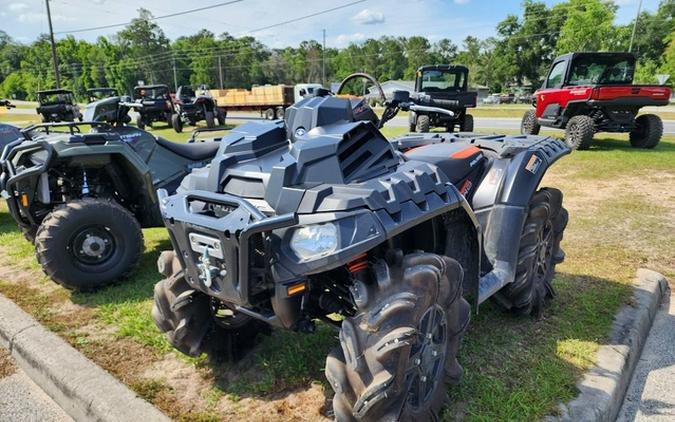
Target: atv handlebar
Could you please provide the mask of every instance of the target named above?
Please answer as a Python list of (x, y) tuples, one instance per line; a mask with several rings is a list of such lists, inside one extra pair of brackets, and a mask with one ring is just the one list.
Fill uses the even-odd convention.
[(118, 105), (130, 108), (142, 108), (144, 107), (142, 103), (138, 102), (131, 102), (125, 101), (120, 101)]
[(423, 112), (444, 114), (450, 117), (454, 117), (455, 113), (449, 110), (437, 107), (427, 106), (410, 103), (406, 104), (401, 104), (401, 109), (406, 110), (417, 112)]

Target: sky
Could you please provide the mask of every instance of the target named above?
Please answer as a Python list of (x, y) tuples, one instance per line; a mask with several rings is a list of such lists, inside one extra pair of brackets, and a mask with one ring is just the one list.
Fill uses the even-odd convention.
[[(295, 46), (301, 41), (312, 39), (322, 42), (322, 30), (326, 29), (326, 43), (328, 47), (344, 47), (350, 43), (385, 35), (396, 36), (423, 35), (433, 41), (447, 37), (458, 45), (468, 35), (484, 38), (495, 34), (495, 25), (509, 14), (522, 15), (521, 0), (361, 0), (240, 0), (228, 5), (175, 17), (166, 18), (156, 21), (170, 39), (192, 34), (205, 27), (217, 35), (226, 32), (236, 36), (251, 35), (272, 48)], [(147, 0), (143, 1), (123, 0), (50, 0), (51, 14), (57, 38), (66, 36), (69, 31), (97, 26), (125, 23), (138, 15), (136, 11), (140, 6), (150, 10), (155, 17), (224, 2), (223, 0)], [(0, 0), (0, 28), (16, 40), (26, 43), (33, 41), (39, 34), (49, 32), (44, 0)], [(618, 7), (616, 23), (629, 23), (636, 14), (639, 0), (615, 0)], [(118, 27), (72, 34), (77, 38), (93, 41), (101, 35), (112, 35), (122, 27)], [(327, 13), (268, 29), (262, 28), (351, 3), (355, 4)], [(643, 0), (643, 10), (655, 11), (658, 6), (658, 0)], [(549, 6), (561, 1), (545, 0)]]

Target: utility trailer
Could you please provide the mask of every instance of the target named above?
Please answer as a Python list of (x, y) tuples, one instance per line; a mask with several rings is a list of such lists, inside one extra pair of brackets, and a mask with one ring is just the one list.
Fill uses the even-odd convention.
[(274, 85), (254, 86), (251, 90), (239, 89), (210, 90), (211, 95), (216, 101), (218, 109), (226, 114), (228, 111), (248, 111), (259, 112), (261, 116), (269, 120), (280, 119), (284, 118), (285, 109), (291, 105), (305, 97), (312, 96), (315, 90), (322, 87), (320, 84), (298, 84), (294, 86), (286, 85)]
[(242, 89), (210, 90), (211, 94), (216, 100), (218, 109), (226, 113), (230, 111), (246, 111), (259, 112), (261, 116), (269, 120), (273, 120), (279, 118), (283, 118), (285, 109), (294, 102), (293, 87), (284, 85), (276, 85), (272, 86), (260, 86), (254, 87), (250, 90)]

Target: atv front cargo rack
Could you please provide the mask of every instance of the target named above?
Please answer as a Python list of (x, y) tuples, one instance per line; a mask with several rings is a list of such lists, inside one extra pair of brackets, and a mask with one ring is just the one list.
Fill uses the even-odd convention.
[[(258, 234), (298, 224), (297, 214), (292, 213), (269, 217), (245, 200), (228, 194), (221, 194), (204, 191), (195, 191), (168, 196), (166, 190), (158, 190), (161, 211), (174, 245), (174, 249), (182, 252), (179, 258), (186, 272), (186, 279), (191, 286), (223, 301), (246, 307), (252, 306), (252, 272), (263, 274), (272, 258), (265, 245), (263, 255), (265, 259), (264, 267), (260, 268), (250, 258), (252, 238)], [(262, 242), (257, 242), (259, 248)]]

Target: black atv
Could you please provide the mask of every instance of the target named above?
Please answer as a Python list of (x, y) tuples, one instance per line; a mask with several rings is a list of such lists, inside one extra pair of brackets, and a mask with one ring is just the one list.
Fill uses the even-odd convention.
[(73, 121), (77, 120), (82, 121), (83, 116), (80, 112), (79, 108), (74, 99), (72, 91), (67, 89), (54, 89), (50, 90), (37, 91), (38, 102), (37, 113), (42, 116), (42, 121), (46, 123), (51, 122)]
[(212, 142), (174, 143), (127, 125), (129, 108), (134, 105), (129, 98), (112, 97), (88, 105), (85, 113), (90, 132), (84, 134), (76, 123), (44, 124), (30, 126), (22, 130), (21, 138), (10, 143), (0, 157), (0, 190), (8, 205), (9, 211), (27, 238), (35, 243), (37, 258), (45, 273), (58, 283), (70, 289), (92, 290), (106, 285), (130, 272), (143, 250), (143, 236), (140, 228), (162, 226), (162, 221), (157, 204), (156, 188), (173, 192), (190, 169), (206, 166), (216, 152), (220, 143)]
[(176, 109), (177, 113), (172, 116), (172, 126), (177, 133), (182, 132), (184, 123), (188, 123), (194, 127), (200, 120), (205, 120), (208, 128), (214, 128), (216, 119), (221, 126), (225, 124), (225, 113), (217, 108), (216, 102), (208, 92), (208, 88), (204, 85), (199, 86), (180, 86), (176, 94)]
[(98, 87), (94, 88), (87, 89), (86, 94), (88, 99), (88, 103), (95, 102), (107, 98), (120, 96), (117, 90), (118, 89), (106, 87)]
[(142, 105), (142, 109), (139, 110), (136, 119), (136, 125), (139, 129), (143, 129), (147, 126), (152, 127), (153, 122), (163, 122), (172, 127), (172, 117), (176, 112), (169, 88), (167, 85), (160, 84), (158, 85), (135, 86), (133, 90), (133, 99), (137, 104)]
[(455, 128), (463, 132), (472, 132), (474, 127), (473, 116), (467, 113), (467, 108), (476, 107), (477, 99), (477, 92), (468, 91), (468, 68), (461, 65), (449, 65), (426, 65), (419, 68), (416, 74), (415, 87), (415, 93), (411, 94), (411, 101), (418, 105), (430, 106), (452, 111), (452, 115), (445, 113), (423, 111), (419, 112), (410, 112), (409, 117), (409, 127), (411, 132), (420, 132), (425, 133), (435, 127), (443, 127), (449, 132), (453, 132)]
[(444, 113), (443, 109), (421, 109), (409, 100), (408, 92), (397, 92), (379, 120), (364, 100), (332, 97), (324, 89), (315, 97), (305, 99), (288, 108), (284, 122), (251, 122), (236, 128), (221, 140), (221, 150), (210, 166), (190, 173), (174, 195), (160, 191), (160, 207), (175, 252), (164, 252), (157, 265), (166, 278), (156, 285), (152, 317), (175, 348), (194, 357), (204, 351), (237, 356), (260, 330), (260, 324), (311, 333), (317, 319), (338, 329), (340, 344), (326, 358), (326, 376), (335, 393), (332, 407), (337, 421), (428, 420), (437, 418), (447, 396), (447, 383), (458, 383), (463, 371), (457, 360), (461, 338), (469, 322), (470, 306), (464, 295), (473, 298), (475, 306), (491, 297), (500, 306), (520, 314), (540, 314), (547, 298), (553, 296), (554, 267), (565, 258), (560, 243), (567, 221), (560, 190), (538, 186), (549, 165), (571, 150), (560, 140), (548, 137), (463, 134), (414, 134), (388, 141), (378, 129), (400, 110)]

